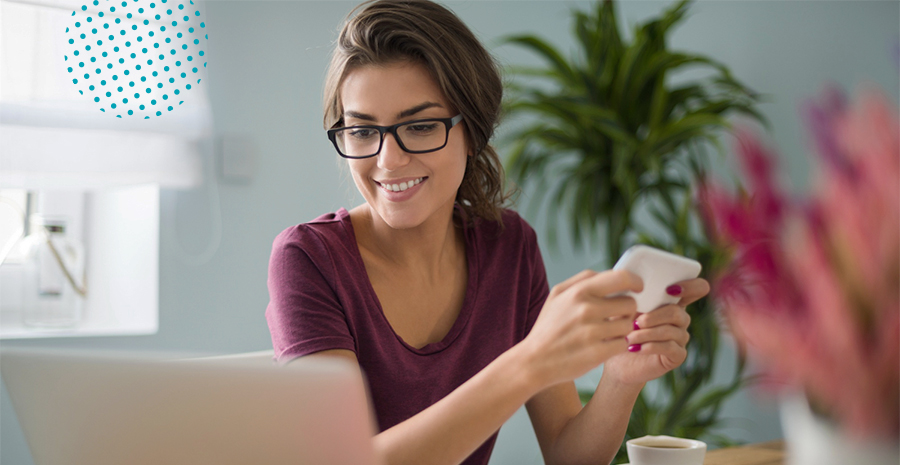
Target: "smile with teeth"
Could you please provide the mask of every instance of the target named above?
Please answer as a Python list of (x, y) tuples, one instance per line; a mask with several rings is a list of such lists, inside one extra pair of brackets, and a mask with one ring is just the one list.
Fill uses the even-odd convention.
[(416, 179), (405, 182), (402, 182), (398, 184), (383, 184), (377, 181), (375, 181), (380, 187), (386, 190), (394, 192), (401, 192), (406, 190), (422, 182), (426, 177), (422, 177)]

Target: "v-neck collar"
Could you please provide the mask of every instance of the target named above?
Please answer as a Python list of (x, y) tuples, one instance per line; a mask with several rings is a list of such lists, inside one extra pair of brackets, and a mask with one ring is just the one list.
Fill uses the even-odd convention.
[[(365, 289), (374, 306), (378, 309), (379, 319), (394, 335), (398, 342), (411, 352), (421, 355), (427, 355), (439, 352), (450, 346), (463, 331), (471, 315), (477, 293), (478, 278), (477, 273), (477, 246), (473, 229), (461, 215), (463, 233), (468, 272), (467, 285), (465, 294), (461, 309), (450, 330), (440, 341), (428, 344), (420, 348), (415, 348), (401, 338), (387, 319), (380, 301), (373, 287), (363, 260), (349, 213), (345, 208), (340, 208), (336, 214), (348, 232), (353, 245), (351, 249), (355, 251), (354, 258), (367, 281)], [(457, 205), (454, 209), (454, 214), (460, 214), (460, 209)]]

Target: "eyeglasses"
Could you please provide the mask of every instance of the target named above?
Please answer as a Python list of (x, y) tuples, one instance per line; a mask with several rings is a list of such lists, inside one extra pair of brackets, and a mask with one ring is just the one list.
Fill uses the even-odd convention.
[(327, 131), (328, 136), (341, 157), (353, 159), (359, 159), (373, 157), (380, 153), (386, 132), (392, 134), (402, 150), (409, 153), (418, 154), (437, 151), (445, 147), (447, 143), (450, 129), (464, 119), (461, 114), (451, 118), (433, 118), (410, 121), (388, 126), (364, 125), (348, 127), (334, 128)]

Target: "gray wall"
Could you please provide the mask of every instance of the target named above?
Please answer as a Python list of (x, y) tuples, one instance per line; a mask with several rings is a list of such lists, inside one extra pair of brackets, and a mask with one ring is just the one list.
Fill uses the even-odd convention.
[[(207, 2), (210, 47), (208, 80), (217, 133), (251, 136), (259, 148), (258, 168), (251, 182), (210, 185), (190, 191), (164, 191), (162, 201), (160, 275), (160, 331), (154, 336), (17, 341), (2, 341), (3, 346), (39, 346), (232, 353), (270, 348), (270, 341), (263, 314), (268, 299), (265, 281), (271, 241), (285, 227), (360, 201), (321, 129), (320, 98), (329, 49), (339, 23), (356, 2), (333, 1), (257, 2)], [(693, 6), (689, 19), (673, 34), (672, 47), (711, 56), (727, 64), (739, 79), (772, 99), (761, 107), (773, 125), (769, 136), (785, 156), (786, 173), (800, 186), (805, 185), (808, 165), (805, 135), (796, 111), (798, 103), (811, 96), (827, 81), (852, 89), (862, 82), (875, 82), (897, 100), (898, 72), (895, 50), (900, 32), (900, 3), (893, 1), (701, 1)], [(487, 44), (504, 64), (533, 62), (533, 58), (507, 46), (497, 46), (497, 38), (510, 33), (534, 32), (566, 48), (569, 41), (569, 8), (586, 2), (542, 1), (456, 1), (448, 3)], [(744, 393), (731, 400), (723, 413), (732, 419), (728, 433), (741, 440), (760, 441), (781, 437), (774, 402), (756, 393)], [(502, 430), (492, 464), (523, 464), (542, 463), (527, 416), (520, 411)], [(30, 465), (31, 459), (4, 387), (0, 399), (0, 463), (11, 465)], [(597, 247), (576, 255), (566, 246), (556, 253), (541, 241), (551, 285), (585, 268), (598, 266), (605, 256)], [(656, 14), (670, 2), (627, 1), (619, 8), (623, 20), (629, 25)], [(184, 256), (201, 253), (214, 233), (216, 205), (221, 215), (221, 245), (207, 263), (193, 266)], [(718, 376), (726, 380), (732, 368), (732, 348), (724, 347)], [(542, 218), (529, 218), (540, 234), (545, 230)], [(591, 373), (578, 383), (595, 383), (600, 373)], [(208, 168), (214, 170), (214, 157), (209, 153)]]

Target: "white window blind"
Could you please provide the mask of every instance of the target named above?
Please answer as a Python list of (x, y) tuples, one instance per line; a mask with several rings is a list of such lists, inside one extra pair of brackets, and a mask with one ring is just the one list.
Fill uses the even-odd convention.
[[(211, 113), (205, 85), (198, 85), (178, 108), (161, 117), (148, 119), (120, 118), (100, 111), (95, 103), (79, 93), (66, 69), (65, 53), (66, 29), (73, 11), (90, 2), (83, 0), (1, 0), (0, 5), (0, 187), (34, 189), (89, 189), (151, 183), (167, 187), (192, 187), (202, 182), (202, 166), (198, 142), (209, 137), (212, 130)], [(101, 0), (100, 8), (108, 1)]]

